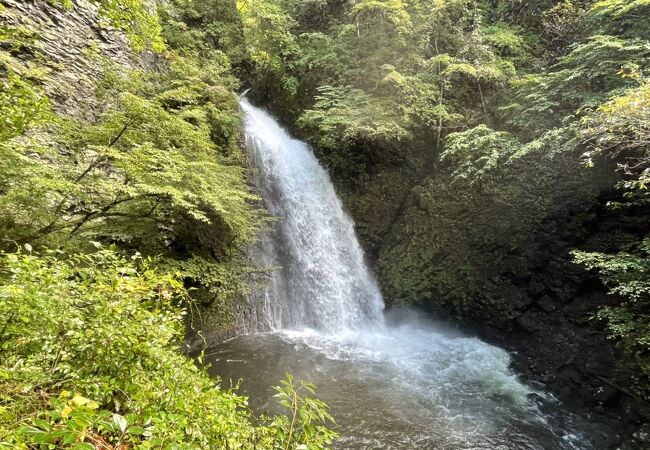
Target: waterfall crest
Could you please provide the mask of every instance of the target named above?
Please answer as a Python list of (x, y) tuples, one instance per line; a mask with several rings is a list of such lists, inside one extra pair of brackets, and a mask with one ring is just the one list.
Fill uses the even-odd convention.
[(382, 324), (383, 299), (376, 282), (365, 264), (362, 250), (355, 235), (353, 222), (345, 212), (327, 173), (320, 165), (310, 148), (303, 142), (292, 138), (271, 116), (242, 99), (241, 106), (245, 114), (244, 126), (245, 144), (257, 169), (256, 183), (270, 213), (277, 218), (272, 231), (263, 237), (261, 243), (262, 263), (268, 266), (279, 266), (264, 294), (264, 319), (272, 329), (310, 328), (327, 333), (358, 329)]

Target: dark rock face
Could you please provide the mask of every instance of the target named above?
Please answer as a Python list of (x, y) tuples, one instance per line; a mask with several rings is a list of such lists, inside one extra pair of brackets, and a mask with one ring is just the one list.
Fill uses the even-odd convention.
[(627, 385), (631, 375), (621, 363), (622, 355), (602, 324), (592, 317), (601, 306), (617, 304), (617, 299), (607, 294), (601, 285), (595, 283), (571, 287), (569, 295), (538, 286), (522, 290), (522, 295), (528, 295), (528, 302), (518, 302), (517, 313), (505, 318), (493, 310), (476, 311), (468, 325), (468, 329), (490, 343), (507, 349), (513, 357), (513, 369), (529, 383), (538, 384), (558, 397), (568, 409), (600, 425), (604, 433), (596, 448), (642, 449), (648, 446), (642, 442), (645, 437), (642, 431), (647, 425), (647, 404), (630, 391)]
[[(594, 310), (587, 312), (588, 305), (602, 305), (603, 299), (595, 299), (596, 295), (577, 296), (574, 302), (564, 305), (545, 297), (541, 305), (536, 302), (511, 323), (493, 324), (493, 328), (483, 329), (481, 334), (506, 346), (518, 354), (515, 358), (515, 366), (519, 371), (564, 393), (567, 400), (572, 399), (577, 402), (586, 404), (597, 403), (613, 396), (602, 393), (611, 393), (611, 386), (598, 378), (614, 378), (614, 367), (619, 355), (605, 331), (600, 329), (597, 324), (588, 320)], [(585, 308), (576, 308), (576, 303)]]

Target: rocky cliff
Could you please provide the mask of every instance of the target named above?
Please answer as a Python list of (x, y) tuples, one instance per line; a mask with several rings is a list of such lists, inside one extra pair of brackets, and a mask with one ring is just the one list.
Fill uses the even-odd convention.
[(131, 51), (128, 39), (123, 31), (110, 26), (105, 18), (100, 16), (98, 6), (87, 0), (74, 0), (72, 7), (56, 5), (46, 0), (0, 0), (3, 9), (0, 13), (0, 22), (3, 28), (11, 29), (20, 34), (22, 44), (19, 49), (0, 43), (13, 57), (18, 72), (26, 73), (33, 79), (41, 84), (57, 112), (81, 118), (92, 116), (98, 106), (92, 95), (108, 63), (117, 68), (153, 68), (158, 62), (154, 55), (148, 52), (137, 54)]

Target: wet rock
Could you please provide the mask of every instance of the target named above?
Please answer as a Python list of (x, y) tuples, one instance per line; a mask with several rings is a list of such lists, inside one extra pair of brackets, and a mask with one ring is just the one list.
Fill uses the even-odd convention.
[(536, 332), (545, 327), (546, 318), (544, 314), (539, 312), (529, 311), (523, 314), (516, 319), (516, 323), (524, 330), (532, 333)]
[(536, 393), (531, 393), (527, 395), (527, 399), (532, 403), (536, 404), (537, 406), (541, 406), (545, 404), (546, 400), (540, 395)]
[(598, 386), (593, 392), (593, 396), (594, 400), (602, 404), (608, 403), (616, 398), (619, 394), (619, 390), (611, 386), (605, 385), (603, 386)]
[(556, 310), (557, 306), (555, 302), (549, 296), (545, 296), (536, 301), (536, 303), (543, 311), (548, 312), (552, 312)]
[(633, 432), (633, 437), (635, 441), (646, 446), (643, 448), (650, 448), (650, 423), (644, 423), (634, 434)]

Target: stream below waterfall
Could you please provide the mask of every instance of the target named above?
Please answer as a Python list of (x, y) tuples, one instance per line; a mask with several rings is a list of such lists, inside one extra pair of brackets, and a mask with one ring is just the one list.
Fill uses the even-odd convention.
[(241, 378), (241, 392), (249, 396), (252, 408), (257, 412), (278, 413), (273, 387), (288, 373), (317, 385), (317, 396), (329, 404), (342, 438), (336, 447), (343, 449), (483, 449), (487, 450), (516, 449), (594, 449), (585, 432), (588, 425), (565, 413), (560, 404), (547, 394), (537, 392), (521, 383), (509, 370), (510, 357), (505, 351), (474, 338), (463, 337), (451, 331), (442, 331), (432, 324), (407, 320), (376, 331), (352, 332), (328, 335), (309, 330), (256, 333), (241, 336), (206, 350), (206, 361), (212, 364), (211, 373), (220, 376), (227, 387)]
[(289, 136), (272, 117), (243, 99), (241, 105), (245, 114), (244, 127), (245, 143), (257, 172), (254, 180), (270, 214), (278, 219), (262, 238), (255, 258), (261, 266), (281, 268), (272, 272), (268, 285), (250, 298), (252, 332), (210, 347), (205, 353), (212, 374), (221, 377), (225, 384), (242, 379), (241, 392), (249, 396), (252, 408), (259, 412), (277, 413), (272, 386), (277, 385), (287, 372), (317, 385), (317, 395), (329, 404), (342, 437), (337, 446), (344, 449), (591, 449), (589, 425), (562, 411), (561, 405), (549, 395), (521, 383), (510, 369), (510, 357), (506, 351), (409, 314), (384, 314), (384, 305), (380, 290), (366, 264), (350, 217), (345, 213), (328, 175), (306, 144)]

